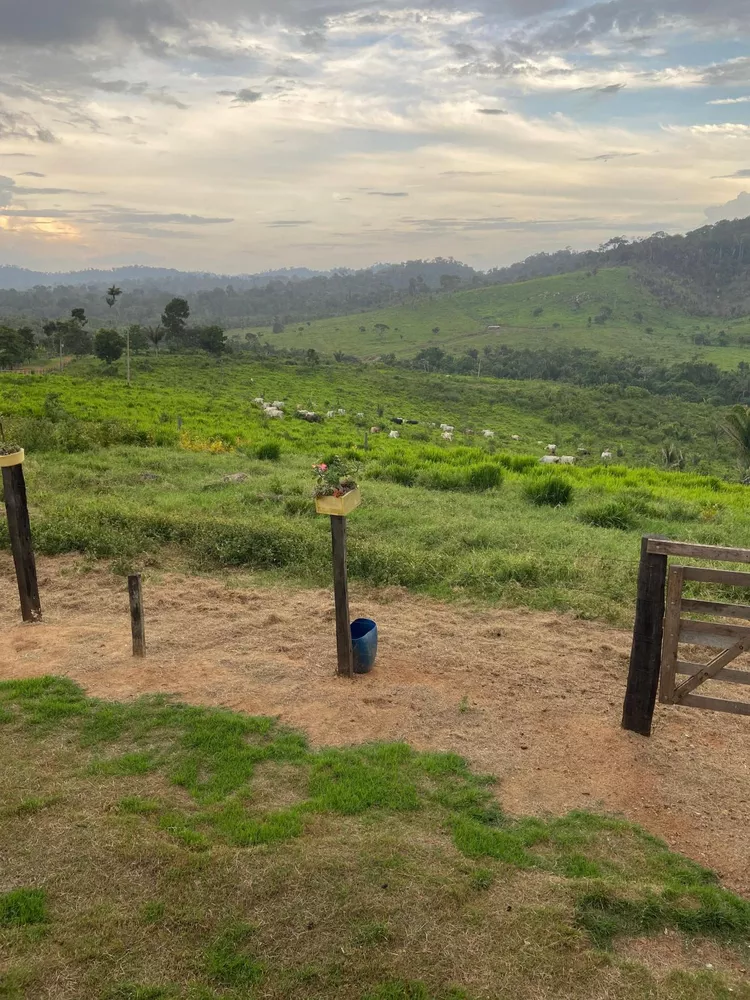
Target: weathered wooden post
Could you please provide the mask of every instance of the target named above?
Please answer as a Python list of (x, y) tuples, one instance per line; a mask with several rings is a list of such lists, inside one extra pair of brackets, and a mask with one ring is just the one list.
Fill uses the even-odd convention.
[(25, 482), (23, 471), (24, 451), (20, 449), (7, 455), (0, 454), (4, 496), (11, 547), (17, 579), (22, 616), (25, 622), (40, 621), (42, 616), (28, 510)]
[(128, 589), (130, 606), (132, 639), (133, 656), (140, 657), (145, 656), (145, 624), (143, 614), (143, 606), (140, 574), (128, 575)]
[(653, 536), (643, 536), (638, 577), (636, 610), (628, 678), (622, 718), (622, 728), (650, 737), (659, 681), (665, 605), (665, 589), (668, 556), (649, 552), (649, 542)]
[(337, 672), (339, 676), (354, 677), (353, 649), (349, 613), (346, 555), (347, 515), (361, 503), (361, 493), (356, 487), (339, 496), (329, 495), (315, 496), (316, 513), (330, 515), (337, 647)]
[(353, 651), (350, 625), (346, 555), (346, 539), (347, 533), (346, 516), (330, 515), (331, 527), (333, 568), (337, 650), (337, 672), (339, 676), (354, 677), (353, 661)]

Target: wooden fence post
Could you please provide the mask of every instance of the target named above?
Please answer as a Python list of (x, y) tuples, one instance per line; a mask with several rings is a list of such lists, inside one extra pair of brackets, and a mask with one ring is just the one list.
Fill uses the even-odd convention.
[(353, 653), (349, 614), (346, 556), (346, 517), (331, 515), (331, 525), (334, 587), (336, 621), (337, 655), (338, 666), (337, 671), (340, 676), (353, 677)]
[(22, 616), (25, 622), (40, 621), (42, 616), (28, 510), (26, 490), (22, 463), (2, 469), (3, 488), (11, 546), (16, 572)]
[(638, 580), (636, 610), (626, 695), (624, 701), (622, 720), (622, 728), (650, 737), (659, 680), (663, 633), (663, 622), (665, 607), (665, 588), (668, 556), (648, 553), (649, 536), (644, 536), (642, 541)]
[(132, 637), (133, 656), (141, 657), (145, 656), (145, 624), (143, 616), (143, 608), (141, 582), (140, 574), (128, 575), (128, 589), (130, 606)]

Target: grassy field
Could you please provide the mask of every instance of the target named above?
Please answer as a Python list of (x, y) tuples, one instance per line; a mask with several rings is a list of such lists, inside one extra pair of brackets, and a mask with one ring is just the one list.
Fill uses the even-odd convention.
[[(510, 995), (521, 1000), (726, 1000), (750, 997), (750, 987), (741, 971), (749, 963), (750, 903), (722, 888), (715, 876), (626, 821), (582, 812), (543, 819), (509, 816), (498, 807), (492, 779), (474, 775), (455, 754), (415, 752), (402, 743), (310, 751), (302, 734), (282, 728), (272, 719), (180, 705), (158, 697), (122, 705), (89, 700), (70, 680), (43, 678), (0, 683), (0, 855), (0, 996), (13, 1000), (242, 1000), (499, 1000)], [(650, 940), (657, 955), (666, 940), (676, 957), (666, 966), (643, 964)], [(639, 959), (627, 950), (633, 937), (640, 938)]]
[[(273, 335), (268, 328), (253, 331), (276, 346), (292, 348), (312, 347), (329, 355), (338, 350), (366, 359), (392, 352), (401, 357), (411, 357), (424, 347), (435, 346), (460, 355), (470, 348), (505, 345), (535, 349), (559, 346), (587, 348), (607, 353), (644, 355), (667, 361), (685, 360), (697, 356), (728, 369), (750, 358), (750, 347), (739, 346), (736, 338), (750, 334), (750, 317), (732, 320), (694, 317), (665, 307), (639, 284), (628, 268), (609, 268), (594, 273), (580, 272), (448, 294), (416, 298), (412, 304), (325, 320), (288, 325), (282, 334)], [(729, 343), (727, 347), (694, 345), (692, 335), (708, 332), (714, 341), (720, 330), (725, 330)], [(605, 307), (612, 311), (611, 318), (600, 324), (595, 321)], [(246, 330), (234, 330), (229, 336), (242, 339)], [(376, 324), (382, 324), (388, 329), (376, 330)]]
[[(337, 453), (357, 464), (366, 502), (352, 519), (349, 567), (352, 579), (371, 586), (400, 586), (446, 598), (564, 610), (625, 624), (631, 619), (639, 538), (646, 531), (702, 542), (750, 546), (750, 525), (745, 488), (714, 475), (678, 474), (634, 465), (647, 446), (624, 436), (651, 428), (661, 437), (669, 407), (676, 423), (705, 410), (704, 441), (718, 453), (700, 465), (715, 469), (724, 440), (711, 444), (711, 408), (660, 399), (651, 411), (624, 392), (611, 400), (632, 466), (596, 464), (558, 469), (552, 477), (528, 451), (535, 433), (571, 449), (579, 438), (562, 422), (555, 427), (530, 414), (547, 390), (549, 410), (563, 409), (559, 400), (585, 400), (594, 419), (607, 420), (607, 409), (588, 391), (519, 383), (488, 383), (336, 366), (330, 369), (167, 358), (138, 371), (131, 391), (120, 378), (4, 377), (1, 384), (9, 432), (28, 448), (27, 475), (37, 549), (49, 554), (77, 551), (113, 560), (120, 571), (168, 562), (198, 570), (241, 570), (316, 586), (329, 584), (330, 568), (328, 525), (313, 513), (311, 463)], [(378, 400), (408, 417), (465, 420), (498, 428), (495, 442), (458, 432), (454, 443), (443, 442), (439, 430), (424, 425), (403, 428), (402, 440), (374, 434), (364, 450), (364, 429), (377, 419)], [(347, 414), (313, 426), (290, 415), (296, 403), (347, 408)], [(290, 413), (281, 421), (268, 420), (251, 400), (255, 394), (287, 400)], [(515, 428), (524, 432), (518, 445), (508, 439)], [(365, 417), (349, 416), (360, 405)]]

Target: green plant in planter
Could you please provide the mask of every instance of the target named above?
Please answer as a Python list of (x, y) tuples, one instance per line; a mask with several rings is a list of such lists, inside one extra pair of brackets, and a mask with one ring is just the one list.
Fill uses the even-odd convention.
[(6, 456), (15, 454), (21, 451), (21, 447), (13, 443), (7, 441), (2, 421), (0, 419), (0, 456)]
[(316, 478), (316, 482), (313, 491), (313, 497), (321, 497), (328, 496), (341, 497), (357, 488), (357, 484), (353, 476), (355, 467), (346, 463), (338, 456), (333, 456), (327, 463), (321, 462), (314, 464), (312, 468)]

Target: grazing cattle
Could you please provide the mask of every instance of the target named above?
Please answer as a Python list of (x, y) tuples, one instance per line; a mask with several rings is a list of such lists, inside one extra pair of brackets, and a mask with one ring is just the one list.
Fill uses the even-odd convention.
[(551, 455), (555, 455), (557, 450), (557, 445), (555, 444), (548, 444), (546, 448), (547, 452)]
[(326, 415), (329, 419), (335, 417), (336, 413), (336, 412), (332, 410), (328, 410)]
[(489, 439), (493, 438), (495, 437), (495, 433), (494, 431), (485, 429), (484, 431), (483, 429), (483, 434), (484, 438)]
[(521, 439), (519, 435), (515, 434), (511, 436), (511, 439), (515, 441), (520, 441)]
[(345, 415), (346, 412), (345, 409), (341, 408), (337, 410), (338, 415)]
[(404, 423), (404, 419), (399, 417), (392, 417), (394, 418), (390, 418), (392, 423), (394, 423), (398, 425), (402, 425)]
[(263, 397), (256, 397), (253, 402), (259, 405), (263, 405), (265, 401), (264, 401)]
[(374, 426), (370, 428), (370, 433), (373, 434), (379, 433), (381, 432), (381, 428), (377, 426)]
[(271, 405), (275, 408), (280, 410), (284, 410), (285, 406), (284, 402), (280, 401), (274, 401)]
[(419, 421), (415, 420), (407, 420), (406, 422), (408, 425), (415, 426), (419, 424)]
[(545, 465), (554, 464), (559, 464), (560, 460), (559, 456), (551, 455), (545, 455), (540, 458), (539, 461), (542, 464), (547, 464)]
[(364, 418), (364, 413), (361, 412), (356, 414), (356, 417), (360, 419), (363, 418)]
[(302, 409), (298, 409), (296, 412), (297, 417), (311, 423), (318, 423), (322, 422), (322, 416), (312, 411)]
[(448, 441), (452, 442), (453, 440), (453, 433), (446, 431), (442, 433), (442, 439)]
[(582, 455), (589, 455), (590, 453), (588, 449), (582, 446), (577, 449), (577, 454)]
[(560, 456), (560, 464), (570, 465), (574, 465), (576, 460), (575, 456)]
[(266, 407), (264, 413), (270, 418), (282, 418), (284, 415), (283, 411), (276, 407), (270, 406), (272, 407)]
[(607, 450), (606, 450), (602, 452), (601, 457), (604, 460), (611, 460), (613, 456), (611, 451)]
[(389, 433), (389, 438), (394, 439), (400, 438), (399, 437), (399, 431), (393, 430), (392, 429)]
[(440, 426), (440, 430), (444, 432), (448, 432), (451, 433), (455, 430), (454, 426), (446, 424), (441, 424)]

